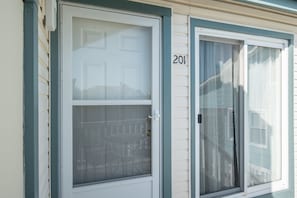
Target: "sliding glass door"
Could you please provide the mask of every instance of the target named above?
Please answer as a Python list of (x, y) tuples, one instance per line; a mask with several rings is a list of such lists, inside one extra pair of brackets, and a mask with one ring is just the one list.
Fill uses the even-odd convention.
[(226, 196), (236, 194), (236, 197), (252, 197), (287, 188), (288, 184), (288, 98), (287, 77), (288, 73), (287, 66), (287, 42), (283, 40), (248, 35), (209, 29), (197, 28), (196, 33), (196, 49), (195, 103), (195, 112), (197, 116), (197, 122), (195, 119), (195, 132), (196, 170), (196, 197), (210, 198)]

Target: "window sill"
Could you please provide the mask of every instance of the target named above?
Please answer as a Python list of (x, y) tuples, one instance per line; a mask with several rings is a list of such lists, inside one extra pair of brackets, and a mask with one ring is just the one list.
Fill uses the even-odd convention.
[(247, 191), (248, 192), (243, 192), (231, 195), (224, 196), (223, 198), (246, 198), (259, 197), (261, 196), (270, 194), (286, 190), (289, 190), (287, 181), (281, 180), (282, 181), (272, 182), (274, 183), (265, 184), (249, 188)]

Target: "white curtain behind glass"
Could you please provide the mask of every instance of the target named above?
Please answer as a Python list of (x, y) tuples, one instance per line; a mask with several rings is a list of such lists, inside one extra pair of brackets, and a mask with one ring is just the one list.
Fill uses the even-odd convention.
[(202, 123), (200, 126), (200, 195), (207, 194), (232, 188), (239, 186), (239, 150), (238, 141), (239, 137), (238, 132), (238, 102), (239, 98), (238, 89), (239, 48), (239, 45), (226, 44), (217, 42), (205, 41), (200, 40), (200, 63), (199, 67), (200, 89), (200, 112), (202, 115)]
[(281, 124), (281, 50), (279, 49), (255, 46), (248, 46), (248, 104), (249, 146), (249, 186), (252, 186), (278, 180), (281, 179)]

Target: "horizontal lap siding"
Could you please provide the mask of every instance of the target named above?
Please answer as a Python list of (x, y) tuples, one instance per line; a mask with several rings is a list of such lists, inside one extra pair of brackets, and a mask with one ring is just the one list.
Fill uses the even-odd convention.
[[(172, 134), (172, 180), (173, 198), (184, 198), (189, 197), (189, 128), (189, 63), (187, 56), (186, 63), (185, 65), (180, 64), (176, 64), (172, 65), (172, 95), (173, 93), (172, 102), (172, 115), (173, 119)], [(172, 44), (173, 47), (172, 52), (174, 56), (174, 54), (181, 55), (188, 55), (188, 18), (184, 15), (174, 14), (172, 19), (173, 23)]]
[(49, 142), (49, 128), (50, 124), (49, 109), (50, 105), (49, 96), (49, 43), (49, 34), (44, 26), (45, 6), (45, 0), (39, 0), (39, 5), (38, 18), (39, 16), (38, 25), (38, 59), (39, 79), (38, 83), (39, 93), (39, 198), (50, 198), (50, 171)]

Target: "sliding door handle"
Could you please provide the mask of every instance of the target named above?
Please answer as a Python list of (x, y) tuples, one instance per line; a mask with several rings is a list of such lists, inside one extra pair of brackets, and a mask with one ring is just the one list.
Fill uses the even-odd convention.
[(202, 123), (202, 114), (198, 114), (197, 117), (197, 123), (200, 124)]

